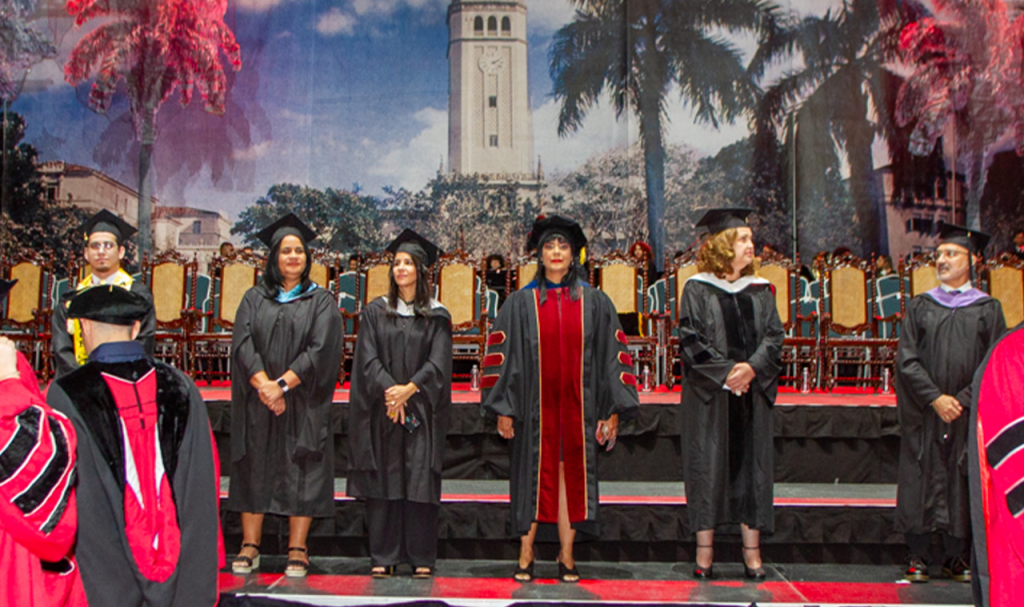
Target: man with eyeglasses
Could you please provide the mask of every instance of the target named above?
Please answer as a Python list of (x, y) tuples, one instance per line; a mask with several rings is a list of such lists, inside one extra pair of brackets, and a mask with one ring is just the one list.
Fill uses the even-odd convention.
[(943, 576), (959, 582), (970, 582), (971, 529), (969, 507), (967, 448), (973, 376), (989, 350), (1005, 332), (1005, 320), (1000, 303), (972, 286), (971, 267), (990, 239), (989, 235), (946, 223), (941, 229), (936, 255), (936, 273), (941, 285), (910, 300), (902, 325), (896, 362), (896, 389), (901, 438), (897, 492), (896, 531), (903, 533), (909, 549), (909, 564), (904, 578), (912, 582), (928, 582), (928, 566), (933, 533), (943, 536)]
[[(67, 307), (71, 298), (75, 293), (97, 285), (115, 285), (139, 294), (153, 304), (153, 295), (141, 280), (136, 280), (121, 267), (125, 254), (124, 241), (138, 231), (112, 212), (104, 209), (95, 214), (83, 223), (79, 228), (85, 237), (84, 255), (89, 271), (78, 284), (75, 291), (67, 293), (54, 310), (52, 317), (52, 348), (56, 364), (56, 377), (62, 377), (85, 363), (87, 354), (82, 340), (80, 322), (67, 318)], [(156, 320), (152, 304), (149, 311), (142, 321), (141, 328), (136, 340), (142, 343), (147, 354), (152, 358), (154, 351)]]

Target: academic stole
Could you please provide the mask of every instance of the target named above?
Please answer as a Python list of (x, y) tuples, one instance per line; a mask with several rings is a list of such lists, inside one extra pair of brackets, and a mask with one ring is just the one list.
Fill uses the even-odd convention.
[[(74, 350), (77, 363), (80, 366), (85, 364), (88, 358), (82, 339), (80, 323), (78, 319), (67, 319), (67, 330), (73, 337)], [(123, 269), (119, 269), (110, 283), (104, 283), (120, 287), (130, 291), (133, 283), (133, 277)], [(93, 274), (90, 273), (77, 285), (76, 292), (80, 292), (92, 286), (93, 286)], [(66, 305), (70, 306), (70, 299)]]

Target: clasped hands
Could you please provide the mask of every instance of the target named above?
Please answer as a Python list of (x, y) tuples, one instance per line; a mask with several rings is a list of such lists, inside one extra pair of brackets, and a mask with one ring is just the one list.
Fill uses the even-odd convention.
[(756, 374), (751, 365), (745, 362), (741, 362), (736, 364), (731, 370), (724, 384), (734, 395), (739, 396), (746, 393), (749, 389), (750, 385)]
[(411, 382), (404, 385), (395, 385), (385, 390), (384, 394), (388, 417), (395, 423), (404, 424), (406, 415), (405, 411), (407, 402), (411, 396), (418, 392), (418, 388)]
[[(618, 418), (618, 414), (613, 414), (606, 420), (602, 420), (598, 421), (596, 432), (596, 438), (598, 443), (603, 446), (607, 444), (609, 450), (614, 446), (617, 436)], [(497, 423), (497, 431), (502, 438), (511, 439), (514, 437), (513, 418), (510, 416), (503, 416), (499, 415)]]
[(284, 397), (284, 391), (276, 380), (271, 380), (264, 371), (256, 373), (251, 379), (250, 383), (257, 391), (260, 401), (272, 411), (277, 416), (283, 414), (286, 408), (286, 403)]
[(954, 397), (949, 395), (943, 394), (932, 402), (931, 405), (936, 412), (945, 423), (950, 423), (960, 417), (963, 411), (962, 404)]

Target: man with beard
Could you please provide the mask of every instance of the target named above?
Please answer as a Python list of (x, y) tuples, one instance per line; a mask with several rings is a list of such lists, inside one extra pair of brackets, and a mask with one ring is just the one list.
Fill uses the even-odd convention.
[[(86, 362), (87, 356), (82, 340), (80, 322), (68, 318), (67, 307), (73, 295), (90, 287), (100, 285), (114, 285), (139, 294), (152, 304), (152, 292), (140, 281), (136, 280), (121, 267), (125, 256), (124, 242), (137, 231), (118, 216), (104, 209), (95, 214), (79, 227), (85, 237), (84, 257), (88, 265), (88, 273), (78, 284), (75, 292), (68, 293), (60, 303), (54, 307), (52, 318), (52, 348), (56, 363), (56, 376), (60, 378)], [(154, 351), (156, 322), (155, 313), (151, 305), (141, 324), (141, 329), (136, 339), (142, 343), (147, 354), (152, 357)]]
[(973, 257), (981, 253), (990, 238), (987, 234), (948, 224), (941, 227), (936, 266), (940, 286), (914, 298), (907, 307), (897, 354), (895, 383), (901, 439), (897, 494), (896, 531), (903, 533), (909, 548), (909, 564), (904, 577), (911, 582), (929, 581), (928, 566), (932, 533), (941, 533), (944, 548), (943, 575), (961, 583), (970, 581), (969, 553), (971, 537), (966, 455), (973, 376), (989, 349), (1005, 333), (1005, 319), (999, 302), (973, 287), (970, 280)]

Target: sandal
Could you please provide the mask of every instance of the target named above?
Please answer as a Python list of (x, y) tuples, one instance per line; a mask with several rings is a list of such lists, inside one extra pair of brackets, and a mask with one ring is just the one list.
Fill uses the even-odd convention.
[(260, 561), (259, 548), (259, 544), (249, 543), (242, 543), (240, 551), (249, 548), (254, 548), (257, 554), (253, 557), (244, 556), (240, 552), (233, 560), (231, 564), (232, 573), (240, 575), (246, 575), (251, 574), (253, 570), (259, 569)]
[(513, 580), (522, 583), (528, 583), (533, 581), (533, 575), (535, 560), (534, 558), (526, 568), (519, 566), (518, 561), (517, 562), (517, 566), (513, 574)]
[(285, 576), (291, 578), (304, 578), (308, 573), (309, 566), (308, 555), (308, 549), (305, 547), (289, 547), (287, 552), (300, 551), (306, 555), (306, 560), (294, 559), (288, 559), (286, 563)]
[(389, 566), (373, 566), (371, 570), (371, 574), (373, 578), (380, 579), (384, 579), (389, 578), (393, 576), (395, 571), (395, 565)]
[(412, 577), (415, 579), (430, 579), (433, 574), (433, 568), (428, 566), (422, 566), (418, 567), (415, 567)]
[[(756, 568), (752, 568), (747, 565), (745, 557), (744, 558), (744, 570), (746, 578), (760, 581), (766, 579), (766, 572), (763, 566), (763, 560), (762, 565)], [(760, 550), (760, 546), (751, 547), (743, 546), (743, 550)]]
[(578, 583), (581, 578), (575, 566), (570, 568), (560, 561), (557, 561), (559, 569), (559, 580), (563, 583)]

